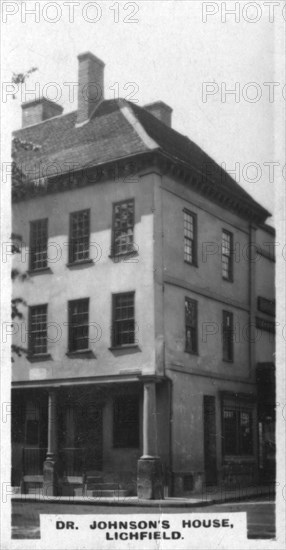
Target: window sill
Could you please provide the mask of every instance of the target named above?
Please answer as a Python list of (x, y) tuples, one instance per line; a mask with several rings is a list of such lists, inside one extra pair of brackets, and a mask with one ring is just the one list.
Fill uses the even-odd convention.
[(46, 268), (41, 268), (33, 270), (28, 270), (27, 272), (29, 276), (32, 276), (40, 274), (51, 274), (53, 273), (50, 267), (44, 267)]
[(85, 265), (89, 265), (94, 264), (94, 261), (91, 259), (84, 259), (86, 260), (82, 260), (74, 262), (67, 263), (66, 266), (69, 268), (76, 268)]
[(132, 450), (139, 449), (139, 444), (133, 445), (123, 445), (117, 444), (115, 445), (114, 443), (113, 448), (116, 452), (116, 450), (124, 449), (128, 449)]
[(108, 348), (111, 351), (122, 351), (130, 349), (132, 349), (136, 350), (141, 351), (141, 350), (138, 345), (139, 344), (125, 344), (127, 345), (117, 346), (112, 346)]
[(225, 455), (223, 458), (224, 463), (231, 463), (229, 462), (236, 464), (251, 463), (255, 462), (255, 457), (252, 455)]
[(224, 359), (222, 360), (224, 363), (233, 364), (234, 362), (234, 360), (232, 359)]
[(234, 282), (233, 278), (227, 278), (222, 276), (222, 280), (229, 283), (233, 283)]
[(134, 250), (129, 252), (116, 254), (111, 254), (108, 256), (114, 263), (118, 263), (122, 261), (124, 262), (125, 261), (127, 262), (129, 258), (136, 258), (140, 255), (139, 254), (137, 250)]
[(84, 350), (70, 351), (66, 353), (66, 356), (70, 358), (95, 358), (95, 356), (92, 350), (88, 349), (86, 350)]
[(38, 362), (42, 362), (52, 360), (52, 358), (51, 354), (47, 354), (49, 353), (45, 354), (31, 355), (27, 355), (27, 359), (28, 361), (33, 363)]
[(198, 263), (196, 262), (191, 262), (185, 259), (184, 258), (184, 263), (185, 263), (190, 266), (198, 268)]
[(199, 353), (194, 351), (191, 351), (187, 349), (185, 349), (184, 352), (190, 355), (199, 356)]

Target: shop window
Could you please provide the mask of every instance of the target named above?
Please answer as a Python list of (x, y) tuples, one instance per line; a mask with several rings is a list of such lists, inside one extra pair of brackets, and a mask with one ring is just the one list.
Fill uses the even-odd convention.
[(253, 436), (252, 415), (252, 411), (246, 408), (228, 405), (223, 406), (223, 447), (224, 455), (232, 455), (236, 456), (243, 455), (253, 455)]

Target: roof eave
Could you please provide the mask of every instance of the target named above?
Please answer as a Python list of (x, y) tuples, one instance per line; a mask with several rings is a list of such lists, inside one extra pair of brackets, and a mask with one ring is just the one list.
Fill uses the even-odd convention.
[[(240, 206), (247, 206), (257, 219), (256, 221), (259, 223), (264, 223), (267, 218), (273, 215), (263, 207), (257, 202), (249, 194), (249, 198), (243, 194), (243, 196), (239, 196), (239, 192), (235, 193), (232, 189), (228, 189), (226, 184), (220, 189), (216, 189), (209, 187), (214, 184), (214, 180), (210, 179), (206, 182), (202, 182), (201, 189), (200, 189), (199, 185), (196, 185), (196, 190), (204, 195), (208, 195), (207, 190), (208, 186), (211, 193), (214, 196), (217, 192), (217, 196), (221, 194), (226, 193), (226, 198), (230, 199), (238, 204), (240, 203)], [(199, 177), (203, 177), (205, 175), (190, 163), (187, 163), (165, 152), (162, 149), (158, 151), (160, 155), (169, 161), (175, 163), (177, 166), (182, 167), (187, 171), (197, 173)], [(228, 178), (232, 179), (226, 171), (225, 173)]]

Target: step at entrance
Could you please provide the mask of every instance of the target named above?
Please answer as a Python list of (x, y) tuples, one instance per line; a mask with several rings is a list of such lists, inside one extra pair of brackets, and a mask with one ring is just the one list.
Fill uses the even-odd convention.
[(110, 498), (119, 497), (124, 498), (122, 497), (128, 496), (128, 490), (122, 488), (121, 484), (117, 482), (111, 481), (105, 481), (103, 476), (96, 472), (88, 472), (85, 477), (85, 481), (83, 491), (79, 488), (74, 489), (74, 495), (77, 496), (84, 495), (88, 497), (101, 497)]
[(86, 496), (91, 497), (111, 498), (118, 497), (122, 498), (128, 496), (128, 491), (123, 489), (96, 489), (94, 490), (87, 490), (86, 495)]
[(22, 492), (25, 494), (38, 494), (38, 495), (43, 493), (43, 476), (41, 475), (24, 475), (22, 481)]

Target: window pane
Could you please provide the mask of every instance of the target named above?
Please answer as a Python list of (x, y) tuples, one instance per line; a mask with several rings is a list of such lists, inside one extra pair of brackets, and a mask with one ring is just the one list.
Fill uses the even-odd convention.
[(133, 250), (134, 219), (134, 199), (129, 201), (120, 203), (114, 205), (113, 216), (113, 254), (120, 254), (127, 253)]
[(193, 239), (194, 235), (194, 220), (192, 215), (186, 212), (184, 212), (184, 222), (185, 236), (189, 238), (189, 239)]
[(225, 407), (223, 411), (223, 433), (224, 453), (231, 455), (249, 455), (253, 453), (252, 416), (251, 411), (242, 409), (237, 406), (232, 407), (231, 405)]
[(223, 256), (222, 259), (222, 274), (224, 278), (228, 279), (230, 275), (230, 258), (226, 256)]
[(47, 305), (43, 305), (39, 306), (35, 306), (30, 308), (30, 317), (29, 340), (29, 351), (30, 355), (43, 354), (47, 353)]
[(232, 253), (232, 234), (228, 232), (224, 231), (222, 233), (222, 276), (224, 279), (231, 280), (232, 278), (232, 268), (233, 264)]
[(230, 256), (230, 235), (223, 232), (222, 247), (222, 253), (227, 256)]
[(89, 250), (90, 228), (90, 210), (85, 210), (83, 211), (75, 212), (70, 215), (70, 236), (69, 259), (70, 263), (84, 260), (89, 258)]
[(113, 346), (119, 346), (129, 344), (133, 344), (135, 341), (135, 322), (134, 299), (134, 293), (125, 293), (113, 296)]
[(45, 268), (47, 267), (47, 263), (48, 257), (47, 258), (48, 235), (47, 233), (48, 221), (46, 218), (41, 220), (33, 221), (30, 225), (30, 269), (35, 270)]
[(195, 229), (196, 219), (195, 215), (188, 212), (184, 211), (184, 260), (192, 264), (196, 262), (195, 251), (196, 253), (195, 242)]
[(234, 356), (233, 349), (233, 313), (224, 311), (223, 314), (223, 360), (230, 361), (232, 361)]
[(185, 301), (185, 337), (186, 343), (185, 341), (186, 350), (193, 353), (197, 353), (197, 302), (193, 300), (186, 298)]
[(241, 411), (240, 414), (240, 450), (241, 454), (251, 454), (252, 452), (252, 424), (251, 413), (248, 411)]
[(89, 301), (90, 300), (86, 299), (69, 302), (69, 351), (87, 350), (89, 346)]
[(237, 411), (233, 410), (225, 409), (223, 413), (224, 425), (224, 431), (223, 435), (224, 441), (224, 450), (225, 454), (233, 455), (237, 455), (237, 426), (236, 415)]

